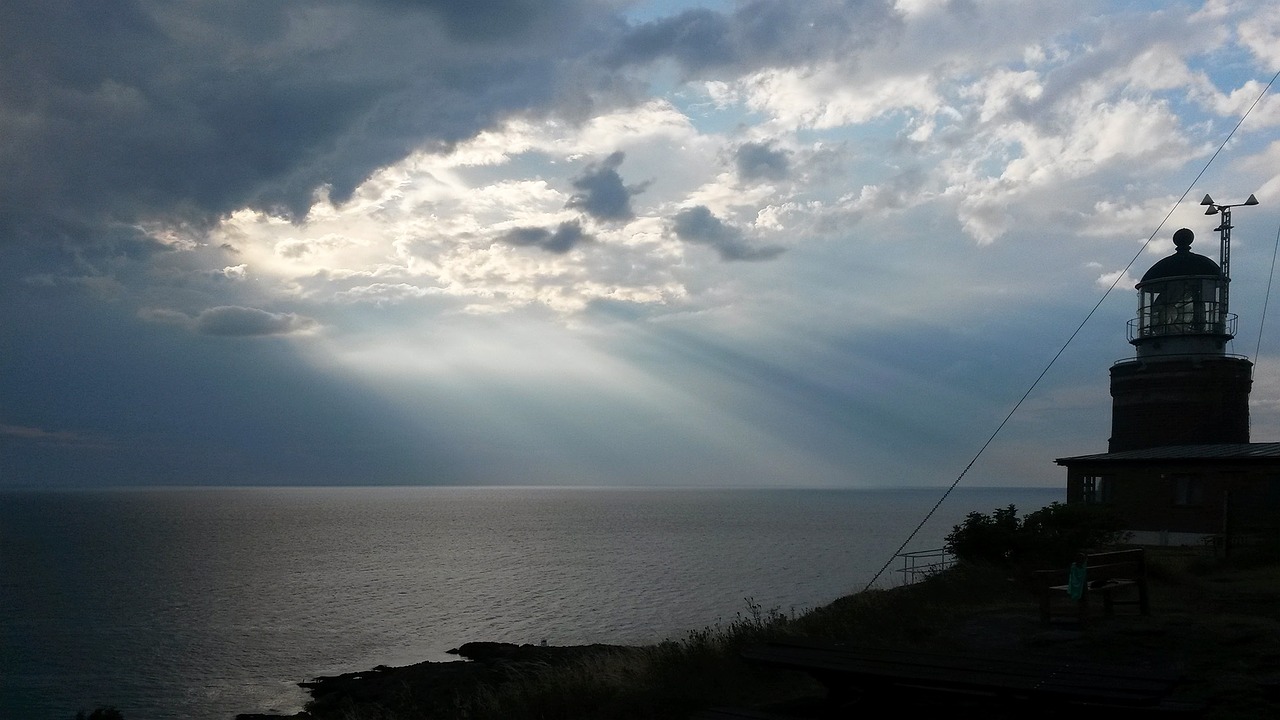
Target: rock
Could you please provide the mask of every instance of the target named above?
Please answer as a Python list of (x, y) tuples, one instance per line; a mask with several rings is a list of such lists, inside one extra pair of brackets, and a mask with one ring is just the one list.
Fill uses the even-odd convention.
[(392, 710), (403, 716), (416, 717), (450, 716), (456, 714), (458, 698), (475, 696), (480, 685), (495, 686), (514, 678), (528, 677), (530, 671), (573, 661), (593, 654), (631, 651), (635, 648), (611, 645), (554, 646), (489, 642), (471, 642), (447, 651), (464, 659), (450, 662), (424, 662), (402, 667), (378, 666), (370, 670), (322, 677), (298, 684), (312, 696), (305, 712), (287, 716), (263, 714), (246, 714), (237, 716), (237, 720), (326, 720), (361, 716), (361, 709)]

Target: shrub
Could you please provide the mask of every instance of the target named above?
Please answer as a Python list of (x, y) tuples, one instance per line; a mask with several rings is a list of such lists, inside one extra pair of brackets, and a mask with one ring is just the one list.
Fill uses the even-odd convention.
[(1118, 544), (1126, 539), (1123, 520), (1108, 508), (1086, 504), (1064, 504), (1055, 502), (1020, 519), (1014, 505), (996, 509), (991, 515), (973, 512), (946, 537), (946, 546), (956, 557), (964, 561), (1026, 566), (1032, 564), (1066, 565), (1080, 552), (1092, 548)]
[(1012, 504), (1004, 508), (998, 508), (990, 515), (971, 511), (962, 523), (953, 527), (953, 531), (947, 535), (945, 542), (948, 551), (960, 559), (969, 562), (984, 562), (1000, 564), (1012, 560), (1018, 548), (1021, 523), (1016, 514), (1016, 507)]

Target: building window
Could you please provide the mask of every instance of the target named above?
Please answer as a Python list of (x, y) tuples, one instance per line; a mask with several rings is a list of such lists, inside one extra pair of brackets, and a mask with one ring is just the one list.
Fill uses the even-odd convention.
[(1083, 476), (1082, 481), (1082, 489), (1083, 499), (1086, 504), (1103, 504), (1112, 502), (1112, 479), (1108, 476)]
[(1203, 504), (1203, 482), (1201, 476), (1188, 474), (1178, 474), (1172, 476), (1173, 486), (1173, 505), (1181, 507), (1188, 507), (1199, 506)]

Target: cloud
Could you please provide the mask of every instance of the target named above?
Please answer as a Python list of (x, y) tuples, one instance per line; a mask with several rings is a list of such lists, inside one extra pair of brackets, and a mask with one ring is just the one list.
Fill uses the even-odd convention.
[(634, 219), (635, 214), (631, 206), (631, 197), (642, 192), (648, 184), (626, 187), (617, 171), (626, 156), (622, 151), (616, 151), (599, 163), (591, 164), (576, 178), (572, 180), (573, 187), (579, 191), (568, 200), (565, 207), (580, 210), (597, 220), (612, 221), (622, 221)]
[(863, 123), (896, 112), (925, 116), (940, 111), (944, 106), (933, 71), (925, 70), (909, 75), (888, 75), (871, 73), (851, 78), (846, 62), (831, 61), (809, 68), (767, 68), (737, 81), (738, 97), (751, 109), (773, 118), (781, 127), (827, 129)]
[(0, 424), (0, 438), (7, 438), (39, 444), (71, 447), (92, 448), (102, 448), (107, 446), (102, 440), (85, 436), (79, 433), (67, 431), (50, 431), (35, 427), (4, 424)]
[(783, 252), (782, 248), (773, 246), (758, 248), (752, 247), (744, 241), (742, 231), (724, 223), (705, 206), (695, 206), (678, 212), (673, 218), (673, 229), (679, 239), (690, 243), (706, 245), (715, 249), (722, 259), (729, 261), (755, 261), (775, 258)]
[(319, 324), (313, 319), (292, 313), (274, 313), (256, 308), (239, 306), (218, 306), (205, 309), (194, 316), (172, 309), (148, 307), (138, 311), (138, 317), (147, 322), (183, 327), (202, 335), (229, 337), (245, 337), (298, 334), (313, 331)]
[(276, 242), (275, 253), (282, 258), (296, 260), (342, 248), (348, 245), (358, 244), (340, 235), (334, 234), (329, 234), (319, 238), (313, 239), (290, 238)]
[(381, 306), (393, 305), (408, 301), (416, 300), (440, 293), (438, 288), (422, 287), (408, 283), (376, 283), (358, 286), (334, 293), (334, 300), (341, 302), (354, 303), (371, 303)]
[(790, 0), (756, 0), (740, 4), (734, 12), (727, 14), (699, 8), (634, 26), (623, 36), (605, 62), (611, 66), (643, 65), (666, 59), (673, 60), (692, 78), (716, 72), (748, 72), (766, 65), (785, 66), (817, 58), (837, 57), (898, 25), (900, 20), (891, 2), (863, 2), (855, 4), (832, 2), (794, 2)]
[(738, 60), (741, 55), (732, 37), (734, 30), (728, 18), (720, 13), (705, 9), (687, 10), (674, 17), (661, 19), (637, 27), (626, 37), (613, 59), (618, 63), (644, 63), (665, 56), (674, 58), (690, 71), (698, 71), (713, 67), (728, 65)]
[(852, 208), (859, 211), (871, 212), (906, 208), (919, 200), (920, 187), (924, 184), (926, 177), (919, 167), (906, 167), (880, 184), (863, 186), (856, 199), (852, 201)]
[(502, 237), (503, 241), (516, 246), (534, 246), (552, 253), (563, 254), (582, 243), (592, 241), (592, 237), (583, 231), (580, 223), (576, 220), (563, 222), (553, 231), (538, 227), (524, 227), (511, 230)]
[(147, 307), (139, 310), (137, 314), (140, 319), (151, 323), (173, 325), (191, 328), (192, 324), (192, 318), (185, 313), (171, 309), (161, 308)]
[(235, 306), (218, 306), (201, 311), (192, 321), (192, 328), (199, 334), (228, 337), (245, 337), (275, 335), (286, 335), (313, 330), (317, 324), (314, 320), (291, 313), (274, 313), (255, 308)]
[(1104, 273), (1098, 276), (1095, 282), (1095, 286), (1100, 289), (1106, 290), (1114, 287), (1118, 287), (1127, 290), (1134, 290), (1139, 280), (1124, 269)]
[(183, 216), (204, 224), (245, 205), (299, 217), (305, 215), (319, 187), (340, 203), (371, 173), (421, 147), (444, 147), (472, 136), (513, 113), (553, 109), (572, 88), (558, 84), (554, 71), (583, 36), (603, 37), (609, 11), (585, 0), (505, 1), (484, 3), (366, 1), (258, 4), (221, 0), (188, 7), (147, 0), (84, 3), (13, 0), (0, 7), (0, 133), (0, 218), (29, 224), (48, 216), (95, 225), (112, 218), (130, 222), (152, 216)]
[(237, 265), (224, 267), (222, 270), (217, 272), (219, 276), (235, 280), (244, 280), (247, 275), (247, 265), (242, 263)]
[(736, 151), (734, 159), (738, 177), (744, 181), (765, 180), (783, 180), (788, 177), (790, 152), (774, 149), (770, 143), (743, 143)]
[[(1268, 4), (1265, 10), (1261, 10), (1238, 25), (1237, 29), (1242, 45), (1248, 48), (1262, 66), (1272, 68), (1280, 65), (1280, 8)], [(1221, 5), (1218, 9), (1223, 12), (1229, 12), (1229, 5)]]

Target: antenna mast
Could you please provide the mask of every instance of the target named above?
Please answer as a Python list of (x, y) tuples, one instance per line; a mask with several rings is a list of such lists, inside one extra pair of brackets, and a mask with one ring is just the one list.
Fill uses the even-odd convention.
[(1214, 229), (1220, 233), (1220, 266), (1224, 281), (1222, 291), (1220, 314), (1224, 314), (1229, 308), (1230, 266), (1230, 235), (1232, 227), (1231, 220), (1231, 207), (1252, 206), (1260, 203), (1252, 193), (1245, 202), (1233, 204), (1218, 204), (1206, 193), (1200, 204), (1207, 207), (1205, 214), (1210, 215), (1221, 213), (1221, 220), (1220, 225)]

